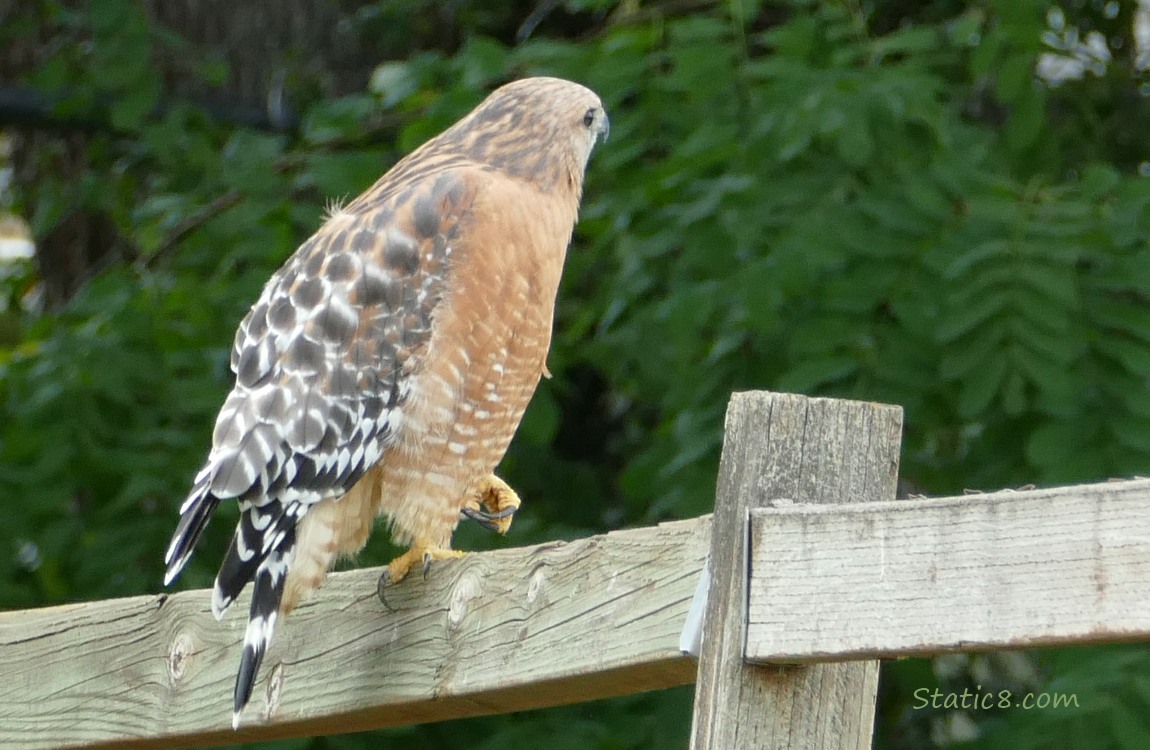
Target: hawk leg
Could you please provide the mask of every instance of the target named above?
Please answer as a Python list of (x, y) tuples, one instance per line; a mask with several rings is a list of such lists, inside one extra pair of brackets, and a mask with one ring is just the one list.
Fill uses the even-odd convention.
[(436, 547), (417, 541), (406, 552), (391, 561), (381, 575), (377, 585), (377, 594), (383, 604), (389, 608), (384, 591), (387, 586), (400, 582), (408, 575), (417, 562), (421, 563), (423, 575), (425, 578), (433, 561), (459, 558), (467, 554), (462, 551)]
[(467, 502), (461, 510), (462, 515), (497, 533), (504, 534), (508, 531), (515, 513), (521, 505), (520, 497), (501, 479), (492, 474), (482, 478), (470, 493)]

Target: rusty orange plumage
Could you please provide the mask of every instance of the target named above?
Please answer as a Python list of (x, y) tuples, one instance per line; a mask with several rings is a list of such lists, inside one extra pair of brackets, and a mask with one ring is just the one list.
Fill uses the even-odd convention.
[(557, 288), (578, 210), (587, 158), (609, 122), (597, 95), (580, 85), (555, 78), (529, 78), (500, 87), (465, 118), (409, 155), (349, 205), (333, 210), (323, 225), (273, 276), (238, 330), (231, 362), (237, 381), (219, 414), (207, 463), (195, 480), (166, 556), (168, 583), (180, 572), (219, 501), (235, 498), (242, 515), (216, 580), (212, 607), (219, 618), (249, 582), (254, 586), (234, 700), (234, 725), (246, 704), (277, 620), (319, 586), (336, 559), (362, 549), (378, 515), (387, 518), (394, 540), (411, 548), (387, 568), (394, 581), (418, 561), (458, 555), (449, 546), (462, 512), (479, 516), (504, 532), (520, 499), (494, 473), (546, 368)]

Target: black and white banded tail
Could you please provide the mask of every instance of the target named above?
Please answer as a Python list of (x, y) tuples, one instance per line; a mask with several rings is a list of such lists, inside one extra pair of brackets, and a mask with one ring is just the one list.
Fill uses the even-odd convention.
[[(241, 712), (250, 699), (261, 664), (272, 638), (284, 592), (284, 586), (295, 549), (295, 528), (293, 520), (279, 537), (278, 542), (259, 565), (254, 575), (252, 595), (242, 653), (234, 690), (232, 728), (238, 728)], [(226, 570), (221, 568), (213, 593), (213, 610), (218, 618), (222, 616), (223, 610), (217, 610), (218, 602), (225, 601), (224, 610), (238, 593), (228, 593), (237, 587), (241, 591), (247, 578), (225, 579)], [(225, 561), (225, 566), (231, 559), (230, 555)], [(237, 539), (242, 532), (237, 528)]]
[[(286, 508), (277, 500), (264, 497), (261, 505), (241, 500), (241, 517), (215, 580), (211, 605), (215, 619), (220, 620), (249, 582), (254, 583), (242, 654), (235, 684), (233, 706), (233, 727), (238, 728), (240, 716), (251, 697), (260, 666), (272, 638), (284, 592), (286, 577), (295, 551), (296, 525), (305, 509), (299, 502), (290, 502)], [(170, 584), (185, 565), (220, 501), (210, 490), (212, 475), (207, 469), (198, 476), (192, 491), (180, 510), (180, 519), (165, 556), (166, 565), (165, 585)]]

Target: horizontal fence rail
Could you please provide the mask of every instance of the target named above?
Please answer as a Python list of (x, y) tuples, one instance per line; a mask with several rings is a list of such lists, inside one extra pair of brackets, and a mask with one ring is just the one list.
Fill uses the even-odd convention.
[(1027, 491), (1009, 491), (934, 499), (823, 506), (776, 503), (776, 507), (750, 512), (751, 558), (746, 655), (753, 662), (797, 663), (1114, 641), (1150, 640), (1150, 480), (1136, 480)]

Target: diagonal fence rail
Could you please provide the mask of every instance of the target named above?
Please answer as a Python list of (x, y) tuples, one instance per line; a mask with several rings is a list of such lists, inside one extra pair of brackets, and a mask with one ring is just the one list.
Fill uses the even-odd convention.
[(679, 636), (710, 541), (709, 516), (573, 541), (476, 554), (438, 565), (426, 579), (414, 575), (388, 591), (389, 612), (375, 595), (380, 568), (334, 574), (316, 596), (286, 619), (266, 661), (241, 730), (232, 731), (230, 702), (246, 607), (241, 604), (220, 623), (211, 616), (209, 590), (95, 602), (0, 614), (0, 748), (114, 747), (127, 749), (202, 746), (356, 731), (550, 706), (685, 684), (694, 681), (695, 661), (679, 652)]

